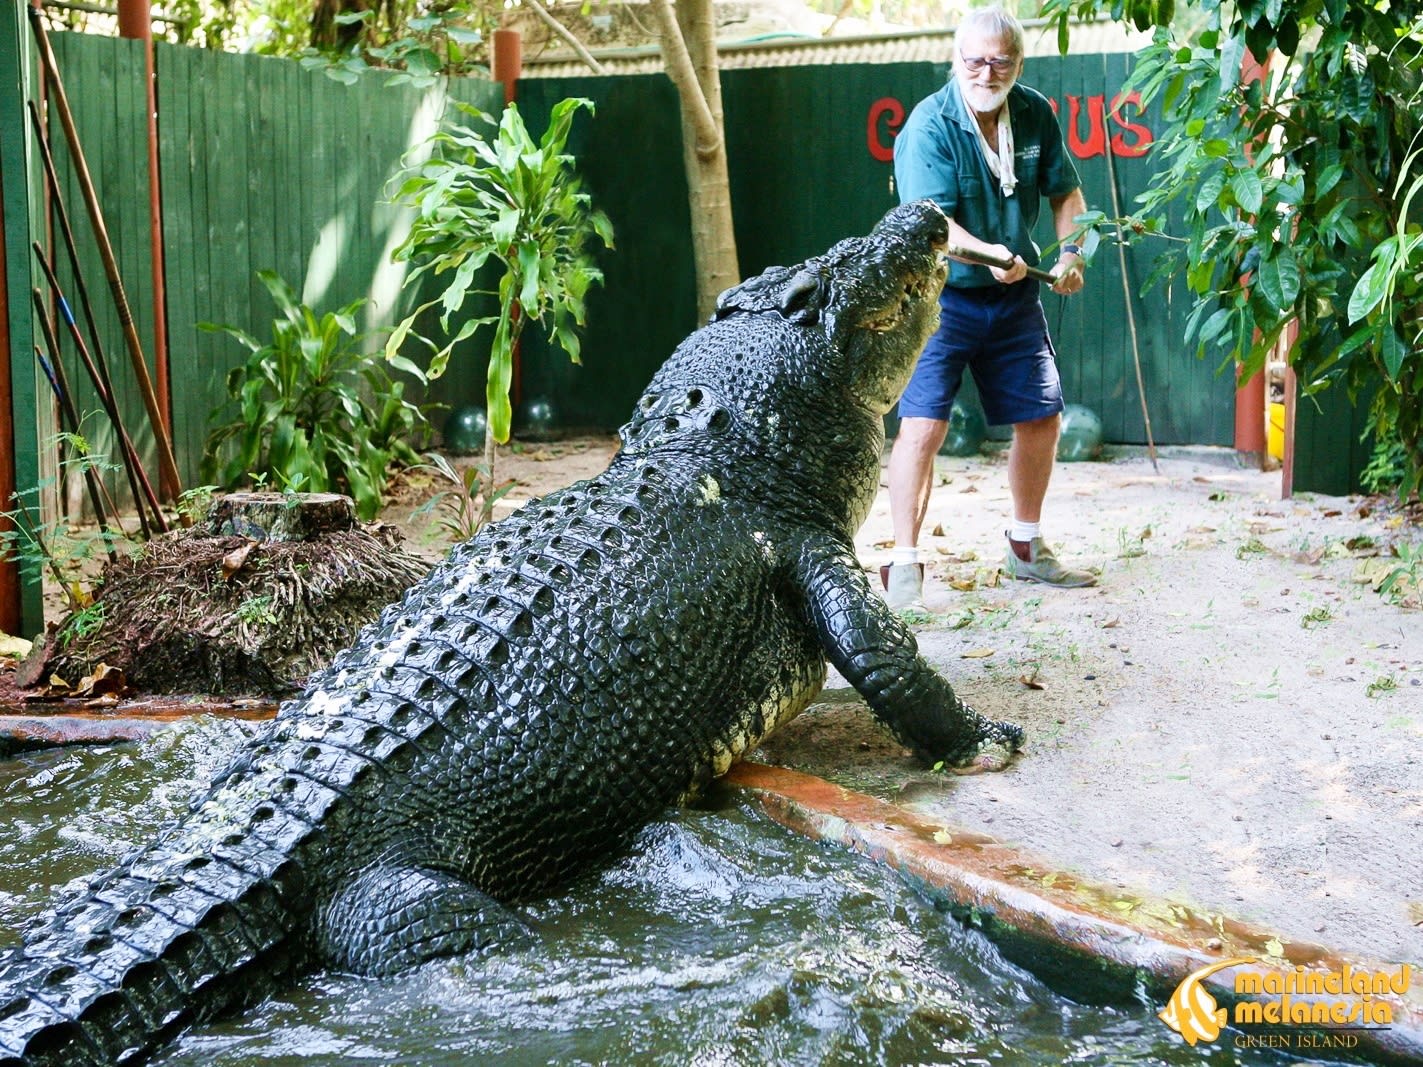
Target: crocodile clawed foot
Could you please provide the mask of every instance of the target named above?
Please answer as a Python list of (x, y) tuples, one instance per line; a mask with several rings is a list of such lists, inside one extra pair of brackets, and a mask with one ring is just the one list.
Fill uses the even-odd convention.
[(951, 773), (964, 776), (1005, 770), (1021, 747), (1024, 736), (1022, 728), (1010, 723), (984, 720), (978, 744), (967, 754), (952, 762), (946, 761), (943, 768)]

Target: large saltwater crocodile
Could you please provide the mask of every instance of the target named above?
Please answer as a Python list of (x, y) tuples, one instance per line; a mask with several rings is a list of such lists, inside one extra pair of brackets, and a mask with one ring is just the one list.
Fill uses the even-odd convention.
[(187, 1025), (251, 1003), (299, 973), (322, 967), (385, 976), (438, 956), (492, 949), (530, 936), (510, 905), (548, 891), (614, 854), (658, 810), (701, 787), (817, 695), (831, 661), (891, 729), (924, 760), (1001, 762), (1020, 742), (1018, 728), (982, 719), (919, 657), (913, 636), (870, 589), (851, 542), (876, 492), (883, 437), (881, 423), (937, 318), (947, 223), (929, 201), (894, 209), (867, 237), (846, 240), (796, 268), (774, 268), (724, 293), (712, 321), (681, 344), (641, 396), (617, 457), (602, 475), (537, 500), (460, 546), (279, 712), (177, 826), (55, 907), (0, 964), (0, 1066), (135, 1063)]

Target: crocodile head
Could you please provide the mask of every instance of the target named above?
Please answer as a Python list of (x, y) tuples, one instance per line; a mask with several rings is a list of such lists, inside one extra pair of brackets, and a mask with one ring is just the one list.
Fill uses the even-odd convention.
[(773, 267), (723, 293), (710, 323), (685, 340), (656, 374), (620, 434), (628, 461), (655, 453), (689, 454), (699, 470), (713, 471), (723, 492), (812, 511), (840, 526), (857, 527), (874, 498), (884, 437), (882, 417), (902, 392), (924, 343), (939, 321), (938, 297), (946, 275), (947, 219), (933, 202), (925, 200), (892, 209), (869, 234), (840, 241), (826, 252), (794, 267)]
[(938, 324), (938, 299), (946, 274), (947, 219), (933, 201), (921, 200), (891, 210), (868, 235), (844, 240), (795, 268), (774, 268), (722, 294), (713, 321), (741, 312), (775, 312), (792, 324), (821, 330), (830, 354), (816, 353), (815, 366), (787, 367), (818, 380), (816, 386), (835, 386), (879, 415), (890, 410), (906, 384), (922, 346)]

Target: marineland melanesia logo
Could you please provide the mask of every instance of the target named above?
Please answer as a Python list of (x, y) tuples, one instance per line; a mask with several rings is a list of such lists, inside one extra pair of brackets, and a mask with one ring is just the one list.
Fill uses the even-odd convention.
[[(1395, 1010), (1413, 982), (1411, 964), (1372, 970), (1346, 963), (1329, 970), (1298, 965), (1291, 969), (1262, 961), (1259, 957), (1236, 957), (1212, 963), (1186, 975), (1157, 1016), (1189, 1045), (1218, 1041), (1226, 1025), (1237, 1031), (1232, 1041), (1236, 1048), (1263, 1047), (1298, 1050), (1355, 1049), (1367, 1031), (1392, 1029)], [(1221, 1008), (1203, 982), (1216, 972), (1241, 967), (1229, 980), (1231, 1009)]]
[(1171, 1029), (1175, 1031), (1192, 1047), (1200, 1041), (1212, 1042), (1217, 1039), (1228, 1020), (1226, 1009), (1218, 1007), (1216, 1001), (1203, 984), (1204, 978), (1224, 969), (1254, 962), (1253, 956), (1219, 961), (1190, 973), (1178, 986), (1165, 1007), (1158, 1015)]

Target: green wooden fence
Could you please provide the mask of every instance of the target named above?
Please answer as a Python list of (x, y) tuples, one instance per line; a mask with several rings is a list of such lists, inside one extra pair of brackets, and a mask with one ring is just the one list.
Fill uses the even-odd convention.
[[(519, 85), (520, 106), (537, 127), (555, 100), (584, 95), (597, 102), (597, 119), (576, 135), (573, 146), (592, 191), (619, 231), (619, 250), (605, 257), (607, 290), (593, 299), (583, 367), (570, 368), (534, 340), (525, 346), (525, 390), (546, 394), (572, 423), (615, 424), (641, 385), (695, 322), (685, 189), (673, 90), (664, 76), (526, 80)], [(847, 67), (829, 66), (725, 71), (723, 89), (738, 247), (743, 275), (815, 254), (848, 233), (864, 232), (895, 202), (888, 156), (896, 126), (919, 99), (943, 85), (948, 66), (918, 63)], [(1045, 297), (1068, 398), (1099, 413), (1109, 441), (1140, 442), (1146, 440), (1125, 308), (1131, 292), (1152, 428), (1157, 442), (1229, 444), (1233, 431), (1234, 383), (1188, 353), (1180, 341), (1189, 304), (1178, 290), (1139, 295), (1158, 250), (1146, 245), (1129, 249), (1127, 291), (1114, 251), (1096, 257), (1085, 293), (1075, 298)], [(1024, 79), (1058, 103), (1090, 205), (1112, 213), (1107, 146), (1124, 212), (1148, 183), (1152, 171), (1144, 152), (1160, 120), (1127, 104), (1117, 122), (1106, 114), (1128, 73), (1126, 55), (1029, 59)], [(1054, 241), (1045, 219), (1039, 243)]]
[[(322, 311), (367, 297), (363, 327), (391, 326), (408, 300), (401, 290), (404, 272), (391, 263), (389, 253), (406, 231), (401, 211), (386, 202), (386, 187), (408, 150), (424, 140), (457, 99), (496, 112), (503, 102), (500, 86), (469, 78), (424, 91), (371, 76), (347, 86), (289, 61), (250, 55), (232, 55), (158, 44), (156, 53), (167, 321), (175, 447), (185, 485), (195, 484), (211, 412), (225, 400), (225, 375), (246, 353), (228, 336), (199, 330), (199, 322), (237, 325), (265, 340), (275, 309), (255, 272), (272, 269), (290, 281), (310, 305)], [(146, 143), (141, 92), (144, 54), (136, 42), (70, 34), (52, 35), (90, 170), (95, 178), (144, 350), (152, 360), (155, 309), (150, 267)], [(131, 382), (118, 321), (85, 226), (68, 153), (59, 141), (55, 153), (84, 254), (82, 264), (110, 361), (122, 383)], [(125, 422), (144, 454), (152, 456), (152, 441), (141, 404), (132, 387), (123, 386)], [(457, 394), (475, 387), (474, 371), (467, 363), (454, 368), (443, 388)], [(98, 411), (97, 399), (87, 387), (80, 392), (82, 410)], [(74, 304), (72, 277), (61, 256), (61, 280)], [(66, 347), (73, 382), (84, 380), (71, 348)], [(109, 445), (106, 429), (95, 434), (101, 448)]]
[[(366, 327), (388, 326), (409, 303), (389, 256), (406, 223), (384, 194), (405, 153), (427, 136), (456, 99), (496, 112), (503, 102), (499, 85), (469, 78), (422, 90), (373, 74), (346, 85), (286, 60), (156, 46), (167, 321), (175, 447), (185, 484), (195, 484), (211, 413), (224, 399), (224, 376), (245, 354), (230, 338), (198, 330), (200, 321), (233, 324), (265, 338), (274, 312), (255, 271), (282, 273), (318, 311), (367, 297)], [(551, 399), (565, 425), (608, 429), (620, 425), (647, 379), (696, 323), (690, 232), (676, 95), (665, 75), (526, 80), (519, 84), (520, 108), (536, 133), (559, 98), (584, 95), (597, 103), (596, 118), (578, 117), (570, 144), (589, 189), (616, 226), (617, 248), (600, 256), (607, 284), (592, 293), (581, 367), (526, 332), (518, 392)], [(894, 202), (889, 155), (895, 130), (915, 103), (944, 83), (948, 65), (917, 63), (737, 70), (722, 74), (732, 187), (742, 274), (816, 254), (841, 236), (865, 231)], [(1178, 288), (1139, 295), (1156, 250), (1144, 244), (1129, 250), (1125, 288), (1114, 250), (1098, 254), (1085, 294), (1071, 299), (1045, 296), (1068, 398), (1097, 411), (1112, 442), (1145, 440), (1126, 310), (1131, 299), (1152, 427), (1158, 443), (1230, 443), (1233, 423), (1234, 383), (1186, 350), (1180, 340), (1189, 302)], [(143, 344), (152, 362), (155, 306), (150, 264), (142, 47), (131, 41), (58, 33), (51, 35)], [(1124, 212), (1148, 182), (1159, 116), (1126, 102), (1114, 111), (1131, 58), (1098, 55), (1029, 59), (1024, 78), (1056, 103), (1091, 206), (1112, 213), (1112, 176)], [(153, 446), (58, 127), (54, 138), (64, 194), (84, 247), (83, 263), (127, 424), (150, 461)], [(1351, 488), (1362, 462), (1350, 411), (1334, 397), (1327, 416), (1302, 411), (1297, 489)], [(426, 398), (449, 405), (483, 401), (482, 337), (473, 340)], [(20, 433), (40, 442), (52, 429), (48, 398), (35, 392), (30, 351), (12, 352)], [(7, 149), (27, 136), (12, 86), (1, 113)], [(7, 242), (12, 277), (40, 279), (25, 248)], [(50, 223), (32, 207), (31, 234), (42, 239)], [(60, 255), (60, 279), (74, 304), (74, 280)], [(80, 408), (98, 411), (92, 391), (82, 388)], [(5, 179), (25, 169), (7, 151)], [(84, 378), (66, 343), (71, 380)], [(21, 228), (6, 199), (7, 233)], [(99, 447), (113, 446), (95, 418)]]

